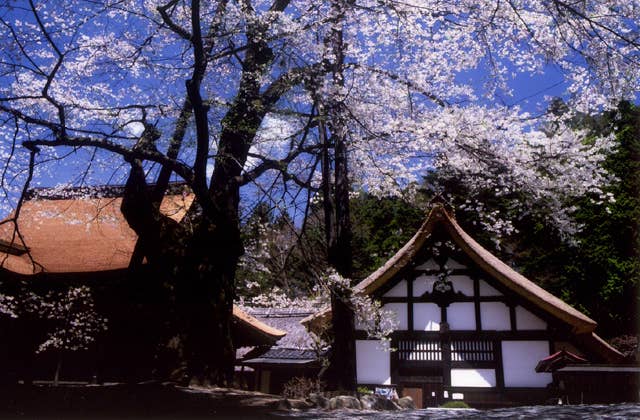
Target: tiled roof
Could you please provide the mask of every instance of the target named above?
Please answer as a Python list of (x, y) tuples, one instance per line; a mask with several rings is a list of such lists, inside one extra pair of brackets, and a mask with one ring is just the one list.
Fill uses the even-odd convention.
[(259, 348), (255, 348), (241, 354), (244, 359), (242, 363), (246, 365), (259, 365), (263, 364), (280, 365), (306, 365), (316, 363), (319, 355), (315, 348), (313, 338), (300, 321), (313, 313), (311, 311), (292, 308), (263, 308), (243, 307), (245, 311), (264, 323), (280, 330), (286, 331), (286, 335), (278, 340), (274, 345), (266, 350)]
[(306, 317), (311, 315), (312, 311), (292, 308), (261, 308), (245, 307), (244, 310), (248, 313), (266, 324), (271, 326), (280, 330), (286, 331), (287, 334), (276, 343), (276, 347), (290, 349), (310, 349), (314, 348), (314, 339), (300, 321)]
[(317, 357), (317, 353), (313, 350), (308, 350), (292, 349), (275, 347), (270, 349), (259, 357), (269, 359), (301, 360), (299, 359), (308, 360), (315, 360)]

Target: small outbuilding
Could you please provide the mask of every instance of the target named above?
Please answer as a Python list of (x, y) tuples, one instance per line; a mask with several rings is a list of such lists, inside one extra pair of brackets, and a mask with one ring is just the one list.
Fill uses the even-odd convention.
[(280, 394), (284, 390), (285, 384), (295, 378), (304, 378), (312, 382), (316, 380), (321, 367), (322, 350), (307, 329), (302, 325), (301, 321), (313, 313), (308, 309), (286, 308), (266, 308), (246, 307), (242, 308), (249, 314), (262, 322), (287, 333), (272, 346), (255, 346), (247, 350), (239, 360), (240, 365), (245, 368), (249, 368), (252, 376), (245, 381), (252, 389), (267, 393)]

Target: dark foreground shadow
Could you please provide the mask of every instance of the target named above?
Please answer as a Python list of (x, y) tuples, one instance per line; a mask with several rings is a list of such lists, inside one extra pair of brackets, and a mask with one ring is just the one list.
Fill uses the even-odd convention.
[(239, 419), (274, 418), (280, 396), (223, 388), (186, 388), (163, 384), (137, 384), (133, 385), (117, 384), (94, 386), (62, 386), (56, 387), (45, 385), (4, 387), (0, 389), (0, 419), (22, 418), (55, 419), (181, 419), (228, 418)]

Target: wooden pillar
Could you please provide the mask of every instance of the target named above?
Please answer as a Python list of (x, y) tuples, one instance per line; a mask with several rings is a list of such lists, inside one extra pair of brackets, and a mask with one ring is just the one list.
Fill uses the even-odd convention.
[(449, 331), (448, 323), (442, 323), (441, 326), (441, 345), (442, 349), (443, 369), (443, 373), (444, 391), (447, 391), (450, 395), (451, 381), (451, 339)]
[(502, 352), (501, 342), (500, 338), (493, 341), (494, 349), (494, 356), (496, 364), (496, 387), (500, 392), (504, 391), (505, 386), (504, 385), (504, 376)]

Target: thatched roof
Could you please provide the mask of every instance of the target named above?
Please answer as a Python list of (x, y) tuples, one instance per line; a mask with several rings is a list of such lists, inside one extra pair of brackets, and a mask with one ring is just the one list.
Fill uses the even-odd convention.
[[(123, 269), (127, 267), (138, 237), (128, 225), (120, 211), (122, 197), (89, 197), (64, 199), (35, 198), (24, 201), (18, 221), (17, 231), (14, 223), (7, 222), (0, 225), (0, 268), (22, 275), (33, 275), (41, 272), (56, 273), (77, 273)], [(166, 196), (161, 205), (161, 212), (176, 220), (181, 220), (193, 200), (193, 195), (186, 194)], [(22, 241), (18, 234), (22, 235)]]
[[(12, 222), (0, 224), (0, 268), (21, 275), (29, 276), (49, 273), (68, 274), (122, 270), (127, 268), (137, 239), (135, 232), (129, 227), (120, 210), (122, 198), (109, 189), (109, 194), (89, 194), (77, 195), (75, 190), (68, 194), (49, 194), (45, 191), (30, 194), (28, 200), (24, 201), (19, 217), (17, 233)], [(234, 306), (233, 311), (237, 345), (271, 344), (285, 336), (286, 332), (270, 326)], [(166, 196), (161, 205), (161, 212), (177, 221), (182, 219), (193, 200), (193, 194), (185, 193)], [(25, 242), (17, 236), (18, 231)]]
[[(592, 346), (610, 355), (618, 352), (610, 346), (602, 347), (603, 341), (593, 333), (597, 325), (595, 321), (537, 285), (507, 265), (474, 240), (461, 228), (448, 210), (441, 203), (436, 203), (431, 210), (427, 218), (414, 236), (392, 257), (382, 266), (354, 287), (354, 292), (370, 295), (376, 291), (412, 261), (432, 234), (436, 226), (442, 226), (456, 245), (475, 263), (490, 276), (498, 280), (501, 284), (533, 305), (569, 325), (574, 333), (590, 338), (590, 341), (599, 341)], [(321, 324), (325, 324), (330, 316), (330, 309), (325, 309), (303, 320), (305, 324), (312, 328)]]
[(497, 280), (503, 285), (528, 301), (572, 326), (574, 332), (579, 333), (592, 332), (597, 325), (595, 321), (537, 285), (507, 265), (480, 245), (463, 230), (443, 205), (436, 205), (432, 209), (427, 219), (412, 239), (385, 264), (355, 287), (355, 291), (371, 294), (405, 266), (416, 254), (429, 237), (436, 224), (443, 225), (454, 242), (481, 268), (489, 275)]

